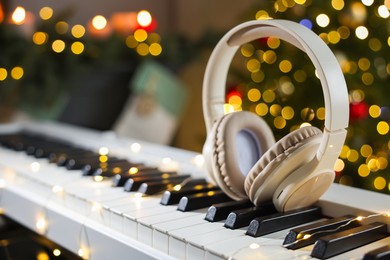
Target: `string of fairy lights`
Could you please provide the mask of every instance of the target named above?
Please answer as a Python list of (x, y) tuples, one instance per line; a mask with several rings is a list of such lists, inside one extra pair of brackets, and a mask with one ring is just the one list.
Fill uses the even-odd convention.
[[(278, 18), (296, 21), (316, 32), (321, 38), (335, 53), (346, 79), (349, 92), (351, 121), (347, 140), (335, 165), (337, 176), (336, 181), (343, 184), (358, 186), (390, 194), (390, 178), (387, 173), (390, 147), (389, 134), (389, 108), (384, 97), (390, 73), (389, 51), (390, 41), (389, 31), (390, 1), (375, 1), (371, 0), (353, 1), (334, 0), (321, 3), (307, 0), (279, 0), (260, 4), (255, 15), (254, 19), (267, 19)], [(302, 53), (276, 38), (269, 37), (242, 46), (237, 58), (245, 68), (245, 72), (237, 73), (231, 88), (227, 94), (225, 112), (249, 110), (265, 118), (277, 134), (281, 136), (300, 127), (308, 125), (322, 126), (325, 118), (325, 112), (320, 84), (316, 72), (308, 58)]]
[[(98, 41), (107, 38), (114, 33), (123, 37), (123, 45), (132, 50), (138, 55), (142, 57), (147, 56), (158, 56), (162, 53), (161, 36), (153, 30), (158, 26), (155, 20), (147, 10), (142, 10), (138, 12), (126, 12), (114, 13), (109, 19), (101, 15), (96, 15), (89, 21), (87, 25), (78, 24), (72, 25), (65, 21), (57, 21), (55, 17), (55, 11), (50, 7), (46, 6), (41, 8), (36, 18), (33, 14), (25, 10), (22, 6), (17, 6), (8, 19), (4, 19), (0, 20), (0, 24), (3, 23), (9, 26), (15, 26), (14, 30), (19, 30), (24, 36), (30, 38), (34, 45), (48, 47), (54, 53), (62, 53), (68, 51), (76, 56), (88, 53), (88, 48), (85, 41), (92, 39)], [(25, 73), (25, 69), (21, 66), (16, 66), (8, 68), (0, 63), (0, 82), (9, 79), (18, 80), (22, 79)], [(37, 24), (53, 22), (55, 34), (49, 32), (36, 30)], [(70, 36), (74, 39), (69, 43), (60, 37), (64, 36)]]

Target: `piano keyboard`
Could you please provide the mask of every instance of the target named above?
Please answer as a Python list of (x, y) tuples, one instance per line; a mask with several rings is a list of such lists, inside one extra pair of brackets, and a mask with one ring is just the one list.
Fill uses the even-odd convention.
[(46, 123), (27, 123), (0, 126), (0, 208), (6, 215), (86, 259), (201, 259), (389, 259), (390, 249), (390, 196), (336, 184), (312, 207), (292, 212), (277, 213), (271, 203), (256, 208), (248, 201), (233, 202), (216, 187), (206, 182), (202, 168), (202, 157), (193, 152), (127, 139), (119, 139), (109, 132), (98, 132), (60, 124)]

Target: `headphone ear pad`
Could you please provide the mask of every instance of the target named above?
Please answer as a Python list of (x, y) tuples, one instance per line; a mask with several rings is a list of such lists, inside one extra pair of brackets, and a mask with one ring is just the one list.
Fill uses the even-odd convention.
[(244, 181), (249, 171), (267, 149), (275, 143), (272, 131), (264, 120), (258, 116), (250, 112), (243, 111), (227, 114), (222, 117), (214, 124), (213, 128), (208, 137), (205, 145), (203, 151), (209, 174), (219, 187), (230, 197), (236, 200), (247, 198), (244, 188)]
[(249, 173), (245, 181), (244, 187), (249, 198), (255, 205), (259, 205), (264, 202), (272, 200), (273, 194), (280, 183), (282, 181), (291, 173), (298, 168), (307, 163), (315, 156), (322, 139), (322, 131), (315, 127), (310, 126), (296, 130), (285, 136), (272, 146), (260, 159), (254, 166)]

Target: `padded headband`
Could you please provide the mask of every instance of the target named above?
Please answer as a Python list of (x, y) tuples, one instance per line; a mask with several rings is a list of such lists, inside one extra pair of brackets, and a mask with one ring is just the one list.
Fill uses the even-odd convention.
[(320, 37), (306, 27), (297, 23), (291, 21), (271, 19), (272, 20), (258, 20), (246, 22), (239, 25), (230, 30), (219, 42), (214, 49), (209, 59), (204, 77), (203, 86), (203, 111), (206, 123), (207, 132), (210, 132), (214, 122), (224, 114), (223, 105), (225, 103), (226, 87), (226, 80), (231, 61), (239, 47), (244, 44), (260, 38), (269, 37), (276, 37), (290, 43), (303, 51), (308, 55), (316, 69), (319, 76), (323, 91), (325, 102), (325, 126), (323, 139), (320, 146), (319, 152), (320, 157), (327, 152), (329, 148), (334, 148), (332, 153), (339, 153), (344, 142), (349, 116), (349, 105), (347, 89), (344, 77), (339, 64), (333, 53)]

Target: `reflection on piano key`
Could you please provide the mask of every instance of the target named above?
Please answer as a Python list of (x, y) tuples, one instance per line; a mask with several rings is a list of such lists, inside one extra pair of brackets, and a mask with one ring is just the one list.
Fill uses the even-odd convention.
[(368, 252), (364, 255), (363, 260), (383, 260), (390, 259), (390, 243), (389, 245), (383, 246), (374, 250), (372, 250)]
[(387, 228), (386, 224), (375, 222), (376, 223), (361, 226), (357, 227), (347, 230), (339, 232), (335, 234), (325, 236), (316, 241), (311, 255), (318, 258), (325, 259), (339, 254), (352, 249), (375, 241), (384, 238), (389, 235), (387, 232)]

